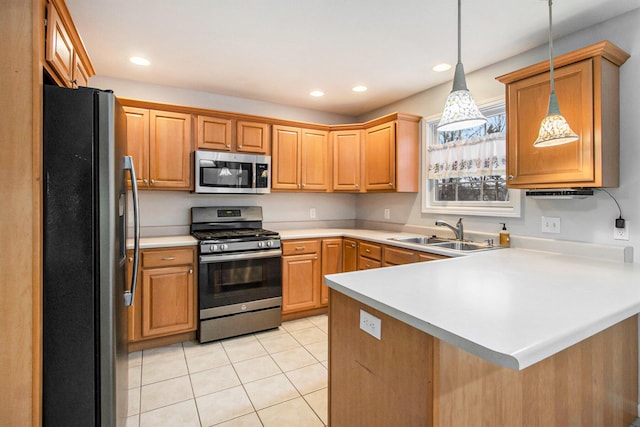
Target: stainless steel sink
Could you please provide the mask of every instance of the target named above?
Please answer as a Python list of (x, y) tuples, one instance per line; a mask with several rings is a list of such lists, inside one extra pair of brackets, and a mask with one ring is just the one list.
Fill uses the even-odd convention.
[(494, 249), (494, 246), (489, 246), (485, 244), (481, 244), (469, 242), (457, 241), (449, 241), (447, 242), (435, 243), (431, 245), (442, 248), (457, 250), (462, 251), (477, 251), (481, 250)]
[(424, 245), (429, 245), (437, 243), (450, 242), (450, 240), (436, 237), (414, 236), (416, 237), (399, 237), (389, 238), (389, 240), (392, 240), (407, 243), (412, 243)]
[(499, 248), (499, 247), (483, 243), (479, 243), (464, 241), (460, 241), (437, 237), (435, 236), (428, 237), (424, 236), (413, 236), (409, 237), (398, 237), (388, 238), (391, 240), (406, 243), (411, 243), (426, 246), (431, 246), (435, 248), (449, 249), (466, 252), (490, 250)]

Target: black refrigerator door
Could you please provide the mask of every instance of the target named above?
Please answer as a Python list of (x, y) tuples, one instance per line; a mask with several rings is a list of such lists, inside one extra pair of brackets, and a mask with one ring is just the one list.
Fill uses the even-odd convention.
[[(43, 214), (43, 426), (111, 426), (124, 425), (126, 414), (127, 365), (126, 360), (126, 310), (122, 307), (125, 276), (123, 246), (126, 207), (119, 202), (126, 199), (121, 160), (116, 161), (118, 147), (114, 121), (114, 98), (112, 94), (85, 88), (73, 89), (45, 86), (43, 106)], [(111, 109), (102, 101), (104, 97), (111, 99)]]

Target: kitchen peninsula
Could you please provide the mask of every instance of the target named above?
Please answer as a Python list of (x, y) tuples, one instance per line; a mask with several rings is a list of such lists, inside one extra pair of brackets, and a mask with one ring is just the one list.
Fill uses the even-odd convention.
[[(627, 426), (636, 418), (638, 397), (638, 329), (637, 314), (640, 310), (640, 269), (637, 264), (615, 262), (520, 249), (483, 252), (472, 256), (365, 271), (328, 275), (325, 280), (330, 289), (330, 362), (329, 398), (330, 424), (334, 427), (362, 425), (491, 426), (581, 426), (590, 425)], [(379, 340), (359, 328), (363, 311), (381, 320)]]

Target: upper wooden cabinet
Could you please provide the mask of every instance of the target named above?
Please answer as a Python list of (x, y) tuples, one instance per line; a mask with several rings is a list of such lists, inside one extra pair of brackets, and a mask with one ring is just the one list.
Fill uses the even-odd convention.
[(419, 148), (419, 116), (404, 114), (394, 114), (392, 119), (382, 123), (375, 123), (365, 129), (364, 152), (364, 182), (365, 190), (374, 191), (418, 192)]
[(141, 189), (152, 189), (189, 190), (191, 186), (191, 152), (192, 148), (191, 115), (182, 113), (129, 107), (124, 107), (127, 118), (127, 153), (132, 156), (138, 177), (138, 184)]
[(72, 87), (87, 86), (89, 77), (95, 73), (79, 36), (77, 32), (64, 2), (56, 0), (48, 3), (46, 9), (47, 13), (45, 39), (45, 53), (46, 67), (52, 76), (61, 86)]
[(272, 189), (281, 190), (328, 191), (330, 182), (330, 172), (328, 132), (323, 130), (307, 129), (288, 126), (274, 125), (273, 130), (272, 165)]
[(362, 140), (362, 129), (334, 131), (330, 132), (333, 152), (333, 191), (343, 191), (358, 192), (362, 190), (361, 179), (361, 172), (362, 166), (361, 162)]
[(546, 116), (550, 91), (549, 76), (549, 60), (496, 78), (506, 86), (507, 134), (507, 183), (510, 188), (612, 187), (617, 187), (619, 183), (619, 67), (625, 62), (629, 55), (611, 43), (604, 41), (555, 58), (555, 89), (562, 114), (580, 138), (577, 142), (556, 146), (536, 148), (533, 143), (537, 137), (541, 120)]
[(265, 154), (269, 154), (271, 150), (271, 140), (269, 130), (269, 125), (265, 123), (203, 115), (198, 115), (197, 120), (197, 147), (200, 149), (208, 149), (220, 151), (229, 151), (245, 153)]

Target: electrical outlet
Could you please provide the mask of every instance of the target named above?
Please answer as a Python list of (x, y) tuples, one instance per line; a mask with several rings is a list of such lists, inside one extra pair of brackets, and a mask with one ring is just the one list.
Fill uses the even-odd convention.
[(315, 219), (316, 217), (316, 208), (310, 208), (309, 215), (310, 215), (310, 219)]
[(629, 240), (629, 221), (625, 219), (625, 227), (623, 228), (618, 228), (614, 226), (613, 232), (613, 236), (615, 240)]
[(360, 329), (371, 335), (381, 341), (381, 319), (378, 318), (363, 310), (360, 310)]
[(384, 208), (384, 219), (390, 219), (390, 209), (386, 208), (385, 210)]
[(555, 234), (560, 233), (560, 217), (550, 217), (542, 216), (542, 224), (541, 231), (544, 233), (553, 233)]

